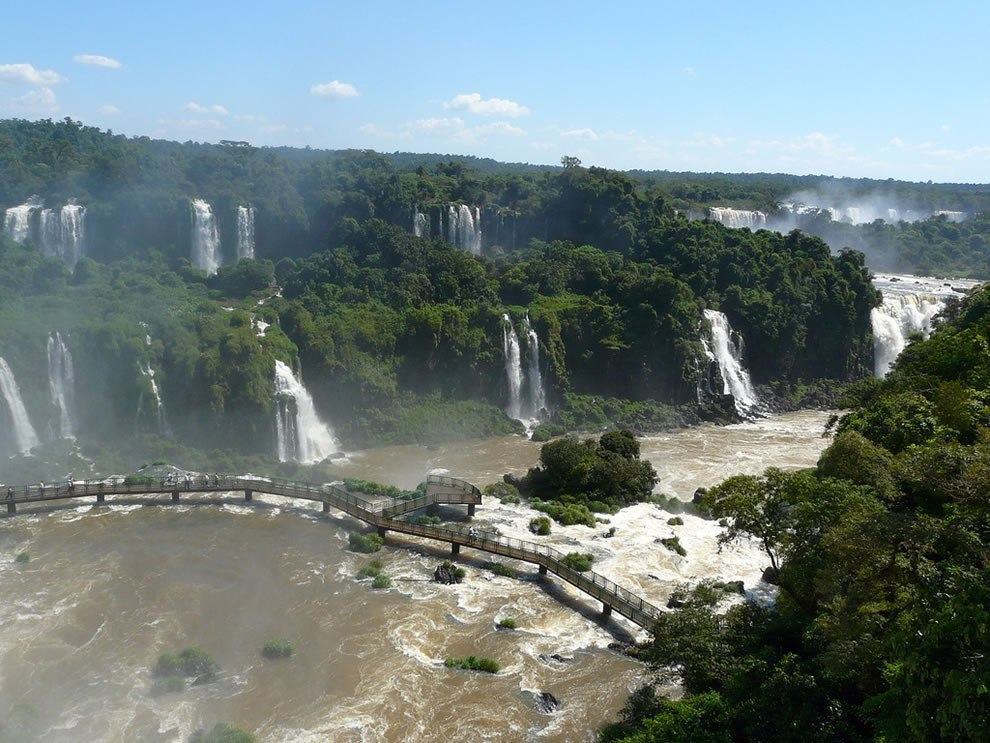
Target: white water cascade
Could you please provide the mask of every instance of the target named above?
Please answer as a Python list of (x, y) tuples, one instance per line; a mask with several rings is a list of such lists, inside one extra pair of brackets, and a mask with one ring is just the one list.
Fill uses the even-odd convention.
[(742, 210), (725, 207), (710, 207), (710, 214), (712, 219), (730, 228), (743, 228), (758, 229), (767, 227), (767, 214), (760, 211)]
[(456, 206), (452, 204), (448, 208), (447, 240), (456, 247), (476, 255), (481, 253), (482, 236), (480, 210), (477, 206), (473, 209), (463, 204)]
[(253, 206), (237, 206), (237, 259), (254, 259), (255, 255), (255, 210)]
[(39, 439), (35, 430), (31, 423), (22, 399), (19, 388), (13, 374), (6, 361), (0, 356), (0, 394), (2, 394), (10, 413), (13, 438), (18, 453), (26, 453), (39, 444)]
[(926, 337), (930, 334), (935, 316), (943, 309), (950, 298), (963, 296), (962, 292), (979, 283), (971, 280), (954, 280), (950, 283), (934, 278), (903, 275), (885, 275), (874, 278), (874, 286), (883, 292), (883, 304), (871, 311), (871, 321), (874, 339), (874, 374), (879, 377), (885, 376), (896, 358), (907, 345), (911, 336), (917, 334)]
[(526, 334), (528, 347), (528, 365), (527, 374), (529, 413), (528, 417), (537, 418), (546, 406), (546, 394), (542, 374), (540, 368), (540, 355), (539, 338), (529, 319), (527, 314), (524, 319), (524, 326)]
[[(155, 377), (155, 370), (151, 368), (150, 364), (146, 362), (144, 366), (140, 367), (141, 374), (148, 379), (151, 392), (155, 403), (156, 421), (157, 433), (163, 436), (171, 438), (172, 433), (168, 423), (164, 403), (159, 390)], [(142, 391), (138, 401), (137, 416), (139, 420), (143, 409), (144, 395)]]
[(275, 391), (280, 396), (276, 408), (276, 448), (279, 461), (292, 461), (302, 463), (316, 463), (322, 461), (340, 449), (330, 427), (320, 419), (311, 396), (302, 383), (293, 373), (290, 367), (280, 360), (276, 360)]
[(418, 211), (414, 211), (413, 220), (413, 232), (416, 237), (427, 238), (427, 239), (431, 237), (431, 225), (429, 215)]
[(505, 323), (503, 327), (503, 349), (505, 361), (505, 368), (509, 394), (509, 404), (506, 413), (510, 418), (521, 420), (523, 416), (522, 409), (522, 384), (523, 378), (519, 338), (508, 314), (504, 314), (503, 319)]
[(209, 203), (200, 199), (196, 199), (191, 202), (193, 214), (191, 244), (191, 262), (194, 267), (206, 271), (209, 275), (215, 274), (220, 265), (220, 239), (215, 216)]
[(57, 412), (57, 425), (53, 427), (53, 435), (59, 438), (75, 438), (75, 383), (73, 365), (71, 355), (59, 332), (48, 336), (47, 347), (48, 376), (50, 394), (53, 407)]
[(40, 215), (41, 249), (45, 256), (62, 258), (69, 267), (73, 268), (83, 254), (84, 236), (85, 207), (74, 204), (68, 204), (58, 209), (42, 209)]
[(39, 196), (32, 196), (28, 201), (21, 205), (6, 209), (4, 217), (4, 232), (12, 239), (17, 242), (25, 242), (31, 235), (31, 219), (33, 212), (40, 209), (43, 203)]
[(738, 343), (733, 338), (733, 332), (726, 316), (722, 313), (714, 310), (706, 309), (703, 315), (710, 324), (710, 336), (703, 333), (701, 339), (706, 353), (710, 359), (717, 362), (723, 379), (723, 394), (730, 394), (734, 397), (736, 411), (744, 417), (752, 417), (759, 405), (759, 399), (754, 389), (748, 373), (742, 366), (743, 356), (741, 338)]

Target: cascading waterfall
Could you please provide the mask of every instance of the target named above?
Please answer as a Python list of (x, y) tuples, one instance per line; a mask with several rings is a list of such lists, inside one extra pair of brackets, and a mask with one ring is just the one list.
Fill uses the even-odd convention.
[(465, 204), (456, 206), (451, 204), (448, 208), (447, 240), (456, 247), (476, 255), (481, 253), (482, 238), (480, 209), (476, 206), (473, 210)]
[[(172, 433), (167, 420), (165, 406), (160, 393), (155, 377), (155, 370), (151, 368), (150, 364), (146, 362), (140, 369), (141, 374), (148, 379), (150, 388), (156, 407), (156, 421), (157, 431), (160, 435), (171, 438)], [(138, 401), (137, 417), (140, 419), (143, 408), (144, 396), (142, 391)]]
[(57, 426), (53, 426), (53, 433), (58, 438), (75, 438), (75, 406), (74, 389), (75, 385), (73, 365), (71, 355), (59, 332), (53, 335), (49, 334), (47, 344), (47, 353), (49, 384), (52, 404), (57, 413)]
[(246, 206), (242, 205), (237, 207), (237, 259), (253, 259), (255, 255), (255, 210), (253, 206)]
[(743, 228), (758, 229), (767, 227), (767, 217), (766, 213), (758, 211), (741, 210), (725, 207), (710, 207), (710, 214), (712, 219), (730, 228)]
[(427, 238), (427, 239), (431, 237), (431, 225), (429, 215), (418, 211), (414, 211), (413, 220), (413, 232), (416, 237)]
[(192, 226), (191, 253), (191, 262), (194, 267), (206, 271), (209, 275), (215, 274), (220, 265), (220, 240), (216, 220), (210, 204), (200, 199), (196, 199), (191, 202), (193, 215)]
[(44, 255), (62, 258), (69, 267), (73, 268), (83, 254), (85, 207), (74, 204), (68, 204), (56, 210), (46, 209), (41, 210), (40, 217), (41, 248)]
[(703, 333), (701, 339), (706, 353), (710, 359), (717, 362), (723, 379), (723, 394), (730, 394), (734, 397), (736, 412), (745, 417), (752, 417), (759, 404), (759, 399), (754, 389), (748, 373), (742, 366), (742, 343), (734, 341), (732, 329), (726, 316), (722, 313), (714, 310), (706, 309), (703, 315), (710, 325), (710, 336)]
[(18, 453), (26, 453), (39, 444), (39, 439), (35, 430), (31, 423), (14, 376), (5, 359), (0, 356), (0, 394), (2, 394), (10, 412), (13, 438)]
[(522, 406), (522, 384), (523, 378), (519, 338), (508, 314), (504, 314), (502, 319), (506, 322), (503, 327), (503, 349), (505, 361), (505, 368), (509, 392), (509, 404), (506, 413), (511, 418), (519, 420), (523, 419)]
[(275, 391), (280, 398), (277, 402), (275, 423), (277, 456), (280, 461), (293, 461), (301, 463), (314, 463), (322, 461), (340, 449), (330, 427), (320, 419), (311, 396), (302, 383), (293, 373), (290, 367), (280, 360), (276, 360)]
[(23, 242), (31, 237), (31, 219), (33, 212), (40, 209), (44, 202), (37, 196), (32, 196), (28, 201), (21, 205), (9, 208), (5, 211), (4, 222), (4, 231), (11, 239), (17, 242)]
[(529, 319), (527, 314), (524, 319), (524, 325), (528, 346), (528, 368), (527, 375), (529, 410), (529, 418), (536, 418), (546, 406), (546, 395), (540, 365), (540, 359), (539, 338)]

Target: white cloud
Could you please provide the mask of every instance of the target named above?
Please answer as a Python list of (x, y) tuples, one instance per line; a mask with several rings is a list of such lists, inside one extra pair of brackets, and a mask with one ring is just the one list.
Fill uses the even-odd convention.
[(526, 131), (520, 128), (503, 121), (494, 122), (476, 127), (472, 130), (479, 135), (484, 135), (493, 134), (515, 136), (526, 136)]
[(392, 132), (382, 128), (373, 123), (367, 123), (359, 127), (359, 131), (374, 136), (392, 136)]
[(116, 106), (111, 104), (105, 104), (99, 109), (100, 113), (108, 115), (112, 115), (120, 113), (120, 109)]
[(903, 148), (907, 145), (904, 140), (898, 136), (894, 136), (896, 137), (891, 138), (886, 145), (882, 150), (883, 151), (890, 149), (899, 149)]
[(56, 84), (65, 79), (53, 70), (38, 70), (30, 64), (19, 63), (17, 64), (6, 64), (0, 65), (0, 79), (11, 83), (27, 85), (48, 86)]
[(185, 106), (186, 109), (195, 113), (202, 114), (208, 114), (229, 115), (227, 110), (223, 105), (216, 104), (209, 106), (203, 106), (194, 101), (190, 101)]
[(457, 117), (451, 118), (440, 118), (432, 117), (414, 121), (403, 125), (403, 127), (409, 130), (427, 133), (441, 133), (464, 129), (464, 124), (463, 120)]
[(493, 115), (515, 117), (528, 115), (530, 109), (512, 100), (496, 98), (482, 99), (480, 93), (470, 93), (468, 94), (459, 94), (449, 101), (443, 103), (443, 108), (454, 110), (465, 110), (471, 113), (486, 115)]
[(260, 121), (265, 120), (263, 116), (251, 114), (238, 114), (233, 117), (237, 121), (242, 121), (249, 122)]
[(54, 93), (48, 86), (34, 90), (32, 90), (22, 96), (15, 98), (13, 102), (15, 107), (22, 112), (31, 113), (54, 113), (58, 111), (58, 103)]
[(581, 139), (596, 140), (600, 137), (593, 129), (587, 128), (578, 128), (576, 129), (568, 130), (560, 132), (560, 136), (565, 137), (569, 137)]
[(315, 97), (325, 98), (333, 100), (351, 97), (355, 97), (359, 95), (355, 86), (349, 83), (344, 83), (333, 79), (332, 81), (311, 86), (310, 90), (310, 94)]
[(82, 54), (73, 57), (73, 61), (79, 64), (98, 66), (107, 68), (118, 69), (123, 66), (118, 60), (101, 55)]

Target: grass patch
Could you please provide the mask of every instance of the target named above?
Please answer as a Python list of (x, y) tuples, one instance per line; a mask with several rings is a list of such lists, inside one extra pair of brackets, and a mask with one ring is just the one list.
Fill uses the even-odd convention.
[(472, 655), (465, 658), (460, 658), (448, 657), (445, 661), (445, 666), (449, 668), (457, 668), (465, 670), (477, 671), (495, 674), (500, 670), (500, 666), (498, 662), (489, 658), (480, 658)]
[(551, 520), (545, 516), (541, 516), (532, 519), (529, 523), (529, 530), (534, 534), (542, 536), (549, 535), (551, 532)]
[(676, 516), (668, 519), (667, 524), (670, 526), (679, 526), (684, 524), (683, 518)]
[(199, 681), (207, 681), (215, 678), (220, 669), (219, 664), (201, 648), (195, 646), (184, 649), (178, 653), (165, 653), (159, 656), (158, 660), (153, 670), (153, 675), (157, 677), (184, 676), (195, 677)]
[(673, 536), (669, 538), (661, 539), (660, 543), (669, 550), (683, 557), (686, 557), (687, 553), (685, 548), (680, 544), (679, 537)]
[(387, 576), (383, 574), (378, 574), (374, 579), (372, 583), (372, 589), (386, 589), (391, 587), (392, 583), (391, 579)]
[(518, 573), (511, 567), (502, 563), (494, 562), (487, 562), (482, 565), (486, 569), (497, 575), (512, 578), (516, 578)]
[(486, 486), (483, 491), (483, 495), (490, 497), (497, 497), (502, 503), (509, 504), (518, 504), (521, 502), (518, 488), (514, 485), (504, 482), (495, 482)]
[(384, 544), (384, 539), (376, 533), (362, 534), (358, 532), (351, 532), (348, 538), (350, 551), (364, 553), (373, 553), (379, 551)]
[(158, 678), (154, 681), (150, 692), (153, 696), (157, 696), (165, 694), (181, 692), (186, 689), (186, 681), (184, 677), (180, 675), (171, 675)]
[(382, 561), (378, 560), (372, 560), (369, 564), (362, 568), (358, 573), (358, 578), (374, 578), (381, 574), (383, 567)]
[(26, 551), (18, 554), (15, 559), (15, 563), (28, 563), (30, 560), (30, 554)]
[(245, 731), (225, 723), (217, 723), (208, 733), (203, 731), (198, 731), (190, 737), (189, 743), (254, 743), (256, 739), (254, 735)]
[(289, 658), (292, 654), (294, 649), (290, 641), (284, 638), (273, 640), (266, 643), (263, 647), (261, 653), (266, 658), (272, 659)]
[(566, 566), (574, 570), (581, 572), (590, 570), (594, 559), (593, 555), (586, 553), (571, 552), (564, 556), (562, 563)]
[(418, 525), (433, 526), (441, 524), (442, 520), (441, 517), (422, 514), (414, 518), (411, 523)]
[[(561, 524), (566, 526), (578, 524), (582, 524), (594, 528), (597, 522), (596, 518), (589, 505), (573, 503), (565, 503), (558, 500), (543, 501), (535, 497), (531, 502), (531, 507), (546, 514), (551, 518)], [(606, 513), (608, 507), (603, 504), (597, 504), (602, 506)]]
[(498, 627), (505, 629), (513, 630), (517, 629), (518, 625), (516, 620), (512, 618), (504, 618), (498, 622)]

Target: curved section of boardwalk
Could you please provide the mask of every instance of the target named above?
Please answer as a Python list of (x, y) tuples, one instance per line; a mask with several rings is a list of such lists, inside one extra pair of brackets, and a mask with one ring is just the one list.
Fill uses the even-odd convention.
[(305, 482), (237, 475), (197, 475), (170, 480), (151, 478), (112, 478), (96, 482), (62, 483), (56, 486), (20, 486), (0, 494), (6, 501), (8, 514), (15, 514), (18, 505), (46, 503), (57, 500), (95, 497), (97, 503), (104, 503), (106, 496), (126, 496), (169, 495), (172, 502), (181, 501), (182, 494), (243, 491), (245, 501), (252, 501), (254, 493), (263, 493), (297, 499), (321, 502), (325, 513), (334, 508), (376, 527), (382, 536), (391, 531), (449, 543), (455, 555), (463, 546), (538, 565), (541, 574), (552, 573), (603, 603), (605, 614), (616, 612), (641, 627), (648, 628), (661, 612), (659, 608), (593, 571), (577, 571), (567, 565), (562, 552), (547, 546), (465, 528), (421, 525), (398, 520), (397, 516), (434, 505), (467, 505), (470, 515), (482, 499), (479, 489), (465, 480), (435, 475), (429, 475), (425, 494), (411, 499), (376, 498), (348, 491), (337, 483), (319, 485)]

